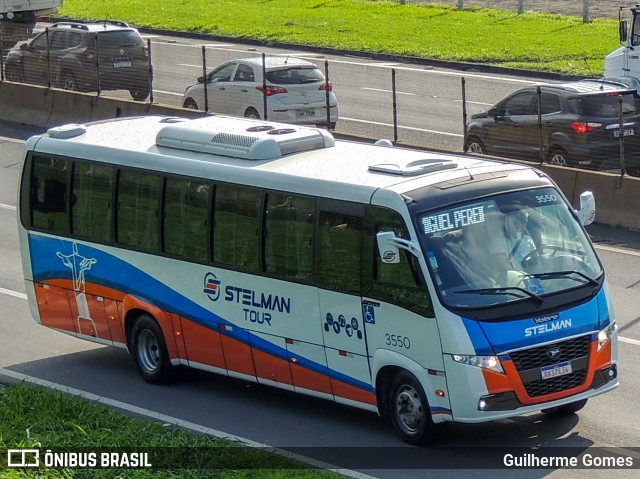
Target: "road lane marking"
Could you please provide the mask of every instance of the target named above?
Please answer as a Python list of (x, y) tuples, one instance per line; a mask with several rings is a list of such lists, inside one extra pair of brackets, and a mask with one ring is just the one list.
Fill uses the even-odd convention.
[(640, 251), (636, 251), (617, 247), (598, 244), (595, 244), (596, 249), (601, 249), (607, 251), (625, 254), (627, 254), (640, 257)]
[[(398, 125), (398, 128), (406, 130), (416, 131), (437, 134), (445, 136), (459, 137), (460, 138), (464, 136), (462, 134), (458, 134), (438, 131), (413, 127)], [(340, 120), (350, 121), (374, 125), (389, 127), (393, 127), (395, 125), (387, 123), (364, 120), (344, 117), (340, 117)]]
[(618, 337), (619, 341), (622, 342), (633, 345), (640, 346), (640, 340), (619, 336)]
[(15, 211), (17, 209), (16, 206), (9, 205), (0, 203), (0, 208)]
[(17, 383), (28, 383), (58, 391), (64, 394), (78, 397), (93, 402), (138, 415), (160, 423), (175, 426), (192, 431), (196, 433), (227, 440), (238, 443), (251, 448), (264, 449), (271, 453), (307, 464), (314, 467), (335, 472), (356, 479), (376, 479), (375, 477), (347, 469), (340, 468), (334, 465), (320, 461), (248, 439), (184, 420), (120, 401), (91, 393), (78, 389), (9, 370), (4, 368), (0, 368), (0, 377), (4, 376)]
[(27, 296), (26, 294), (7, 289), (3, 288), (0, 288), (0, 293), (6, 295), (22, 299), (27, 300)]
[[(389, 93), (393, 93), (393, 91), (391, 90), (374, 88), (364, 87), (362, 87), (362, 90), (367, 90), (371, 91)], [(417, 94), (407, 92), (396, 91), (396, 94), (401, 95), (417, 96), (415, 95)]]

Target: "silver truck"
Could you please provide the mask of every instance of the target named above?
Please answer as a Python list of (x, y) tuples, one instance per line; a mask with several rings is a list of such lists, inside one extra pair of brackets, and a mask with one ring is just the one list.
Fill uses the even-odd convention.
[(38, 17), (50, 15), (56, 13), (62, 5), (62, 0), (0, 0), (0, 44), (3, 48), (7, 48), (13, 45), (19, 41), (25, 40), (30, 37)]

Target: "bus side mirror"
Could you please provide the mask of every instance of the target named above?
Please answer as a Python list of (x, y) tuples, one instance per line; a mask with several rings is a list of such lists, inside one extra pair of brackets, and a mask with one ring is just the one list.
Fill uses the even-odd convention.
[(586, 226), (591, 224), (595, 219), (595, 214), (596, 210), (595, 205), (595, 199), (592, 192), (587, 191), (580, 194), (580, 209), (576, 211), (578, 218), (582, 225)]
[(386, 232), (381, 232), (376, 235), (378, 250), (382, 262), (386, 264), (395, 264), (400, 262), (400, 254), (399, 247), (393, 242), (396, 238), (394, 233), (390, 231)]
[(387, 231), (385, 232), (381, 232), (376, 235), (378, 250), (381, 260), (385, 264), (395, 264), (400, 262), (400, 248), (408, 251), (414, 255), (419, 255), (419, 247), (414, 242), (396, 237), (393, 231)]
[(620, 42), (625, 44), (628, 38), (628, 24), (627, 20), (621, 20), (619, 23), (619, 34)]

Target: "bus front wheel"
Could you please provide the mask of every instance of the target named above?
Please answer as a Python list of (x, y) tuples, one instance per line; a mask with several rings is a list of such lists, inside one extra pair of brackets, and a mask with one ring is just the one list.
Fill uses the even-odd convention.
[(391, 385), (388, 402), (390, 419), (395, 429), (405, 442), (416, 445), (429, 443), (434, 439), (436, 426), (433, 422), (430, 411), (429, 405), (422, 387), (415, 377), (406, 371), (402, 371), (396, 375)]
[(153, 384), (161, 384), (170, 380), (174, 369), (170, 362), (165, 340), (159, 325), (153, 318), (147, 315), (142, 315), (136, 319), (131, 332), (132, 343), (132, 347), (131, 351), (137, 367), (138, 371), (144, 380)]

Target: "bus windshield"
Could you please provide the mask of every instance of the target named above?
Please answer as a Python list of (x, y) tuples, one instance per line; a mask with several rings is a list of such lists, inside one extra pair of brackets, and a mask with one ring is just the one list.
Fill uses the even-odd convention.
[(520, 301), (544, 302), (545, 296), (584, 286), (595, 285), (603, 270), (584, 231), (560, 194), (554, 188), (541, 188), (503, 194), (458, 204), (445, 209), (423, 213), (417, 218), (422, 243), (434, 283), (446, 305), (456, 308), (482, 308)]

